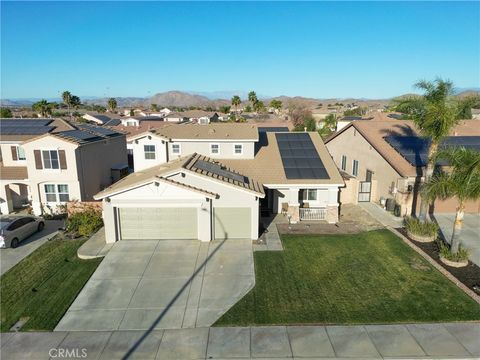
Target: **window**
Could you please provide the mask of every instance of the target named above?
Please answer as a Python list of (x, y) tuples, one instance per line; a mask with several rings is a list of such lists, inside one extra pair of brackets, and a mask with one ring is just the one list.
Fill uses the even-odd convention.
[(43, 150), (42, 153), (43, 163), (43, 167), (46, 169), (59, 169), (59, 162), (58, 151), (56, 150)]
[(64, 184), (59, 185), (47, 184), (45, 186), (45, 190), (46, 198), (47, 202), (68, 202), (69, 200), (69, 196), (68, 185)]
[(341, 170), (346, 171), (347, 161), (347, 157), (344, 155), (342, 155), (341, 164)]
[(317, 189), (305, 189), (303, 192), (303, 200), (314, 201), (318, 200), (317, 199)]
[(243, 145), (241, 144), (234, 144), (234, 154), (237, 155), (241, 155), (243, 152)]
[(16, 148), (17, 156), (17, 160), (26, 160), (25, 153), (24, 149), (20, 146), (17, 146)]
[(155, 149), (155, 145), (144, 145), (144, 149), (145, 159), (155, 159), (156, 157)]
[(172, 144), (172, 153), (175, 154), (179, 154), (181, 153), (181, 149), (180, 144)]
[(214, 154), (219, 154), (219, 144), (211, 144), (210, 147), (210, 153), (216, 155)]
[(359, 164), (357, 160), (353, 160), (352, 175), (357, 176), (358, 174), (358, 170)]

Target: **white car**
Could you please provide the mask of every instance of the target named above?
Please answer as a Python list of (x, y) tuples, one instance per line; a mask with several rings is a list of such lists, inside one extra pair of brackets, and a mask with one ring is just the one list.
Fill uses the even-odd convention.
[(10, 215), (9, 215), (0, 217), (0, 248), (8, 248), (6, 247), (16, 248), (20, 242), (37, 232), (42, 231), (45, 225), (43, 217)]

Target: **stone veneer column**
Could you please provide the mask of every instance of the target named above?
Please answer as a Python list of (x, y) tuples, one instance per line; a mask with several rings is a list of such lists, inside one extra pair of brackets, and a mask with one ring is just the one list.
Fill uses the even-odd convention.
[(339, 219), (338, 206), (338, 205), (334, 206), (327, 206), (326, 221), (329, 223), (337, 223)]
[(300, 221), (299, 212), (299, 206), (297, 205), (289, 205), (287, 213), (287, 216), (290, 216), (290, 222), (294, 224), (299, 222)]

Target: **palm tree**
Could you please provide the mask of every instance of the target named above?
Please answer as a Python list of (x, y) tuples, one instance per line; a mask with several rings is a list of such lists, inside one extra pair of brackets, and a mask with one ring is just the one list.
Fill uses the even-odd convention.
[[(430, 144), (428, 150), (428, 158), (424, 174), (424, 182), (428, 182), (432, 177), (434, 169), (434, 157), (438, 150), (439, 145), (443, 138), (449, 135), (455, 125), (459, 122), (458, 115), (461, 110), (461, 106), (452, 97), (454, 92), (453, 83), (450, 81), (438, 78), (433, 81), (420, 81), (415, 84), (416, 88), (423, 90), (424, 94), (421, 96), (414, 96), (408, 97), (399, 101), (397, 108), (404, 109), (408, 109), (408, 113), (418, 128), (421, 136), (430, 140)], [(429, 201), (421, 197), (420, 208), (418, 219), (423, 222), (427, 221), (427, 216), (429, 205)]]
[(238, 110), (238, 107), (241, 103), (241, 99), (238, 95), (234, 95), (231, 100), (231, 104), (235, 107), (235, 111), (237, 114)]
[(115, 98), (109, 98), (108, 101), (107, 105), (108, 105), (109, 110), (113, 112), (116, 108), (117, 106), (117, 102)]
[(32, 105), (32, 109), (39, 113), (42, 117), (46, 117), (52, 114), (52, 104), (48, 102), (44, 99), (41, 100), (37, 102)]
[(424, 186), (422, 190), (424, 197), (430, 201), (433, 201), (438, 198), (443, 200), (454, 197), (458, 199), (458, 204), (451, 240), (451, 253), (456, 254), (459, 249), (460, 241), (459, 237), (462, 227), (466, 200), (476, 200), (480, 198), (480, 152), (462, 147), (443, 150), (436, 155), (435, 160), (442, 160), (446, 161), (449, 167), (449, 171), (436, 173)]
[(72, 118), (72, 114), (70, 109), (72, 104), (72, 94), (68, 91), (64, 91), (62, 94), (62, 98), (63, 102), (67, 107), (70, 114), (70, 118)]
[(255, 103), (259, 102), (258, 101), (257, 95), (256, 95), (255, 91), (250, 91), (248, 94), (248, 100), (251, 102), (252, 106), (253, 108), (255, 104)]

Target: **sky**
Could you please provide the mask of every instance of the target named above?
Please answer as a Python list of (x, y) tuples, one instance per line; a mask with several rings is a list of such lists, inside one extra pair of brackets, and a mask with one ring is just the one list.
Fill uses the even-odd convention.
[(460, 88), (480, 87), (480, 2), (181, 2), (1, 2), (1, 98), (56, 98), (64, 89), (81, 96), (151, 96), (156, 93), (172, 90), (207, 92), (222, 91), (254, 91), (265, 96), (285, 95), (324, 98), (387, 98), (414, 91), (412, 85), (419, 79), (449, 78)]

